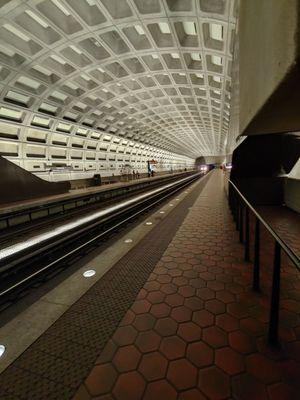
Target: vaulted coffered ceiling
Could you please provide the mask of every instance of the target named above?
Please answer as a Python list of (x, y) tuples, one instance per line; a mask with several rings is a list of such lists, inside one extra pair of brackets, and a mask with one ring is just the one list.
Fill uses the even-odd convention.
[(28, 124), (35, 118), (42, 119), (46, 115), (53, 120), (87, 126), (193, 158), (203, 155), (217, 155), (225, 153), (230, 112), (231, 69), (236, 15), (236, 6), (233, 0), (12, 0), (0, 9), (0, 90), (0, 117), (13, 120), (25, 118)]

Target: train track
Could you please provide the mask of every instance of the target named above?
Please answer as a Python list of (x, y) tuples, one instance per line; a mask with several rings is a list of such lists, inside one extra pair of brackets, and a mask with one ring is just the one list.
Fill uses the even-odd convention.
[[(23, 235), (31, 235), (32, 231), (47, 229), (49, 229), (49, 224), (53, 225), (67, 221), (83, 213), (87, 213), (96, 209), (99, 209), (99, 206), (104, 207), (111, 204), (112, 201), (119, 201), (136, 195), (145, 192), (145, 187), (141, 188), (137, 188), (132, 191), (127, 192), (127, 188), (125, 193), (121, 194), (117, 194), (111, 198), (99, 198), (97, 201), (90, 203), (87, 195), (80, 197), (79, 201), (83, 199), (86, 203), (75, 208), (65, 209), (61, 212), (53, 214), (50, 214), (45, 217), (23, 223), (20, 225), (12, 226), (0, 230), (0, 249), (7, 246), (9, 242), (22, 240)], [(147, 182), (151, 185), (147, 190), (161, 186), (162, 182), (158, 180), (154, 181)], [(165, 183), (169, 183), (175, 181), (175, 177), (171, 176), (164, 180)], [(17, 216), (25, 214), (23, 212), (17, 212)], [(89, 195), (93, 198), (93, 193)], [(72, 202), (70, 199), (68, 202)], [(74, 199), (73, 202), (76, 202)]]
[(80, 259), (93, 250), (109, 235), (123, 226), (162, 202), (199, 178), (202, 175), (198, 173), (161, 186), (125, 200), (120, 201), (115, 204), (93, 212), (85, 216), (81, 216), (71, 221), (65, 221), (59, 226), (15, 244), (0, 249), (0, 309), (3, 309), (14, 303), (31, 287), (43, 282)]

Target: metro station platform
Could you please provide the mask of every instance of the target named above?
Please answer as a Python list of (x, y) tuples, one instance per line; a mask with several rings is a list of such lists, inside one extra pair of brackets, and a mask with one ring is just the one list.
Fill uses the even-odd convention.
[[(252, 291), (253, 253), (253, 230), (251, 226), (250, 245), (251, 262), (244, 262), (244, 247), (239, 241), (239, 236), (229, 208), (221, 170), (215, 170), (191, 186), (184, 194), (179, 194), (177, 206), (164, 215), (156, 211), (151, 217), (154, 227), (110, 269), (0, 375), (0, 398), (4, 400), (24, 399), (123, 400), (190, 400), (194, 399), (277, 400), (294, 400), (300, 396), (300, 273), (283, 255), (281, 267), (281, 298), (279, 320), (279, 346), (271, 347), (267, 342), (270, 302), (270, 289), (272, 280), (273, 242), (266, 231), (261, 230), (261, 290), (257, 293)], [(297, 247), (299, 242), (296, 231), (282, 230)], [(175, 206), (177, 198), (163, 206), (162, 210)]]
[(118, 176), (115, 182), (105, 182), (99, 186), (90, 186), (85, 188), (75, 189), (71, 189), (65, 193), (48, 196), (38, 197), (40, 198), (17, 201), (6, 204), (0, 204), (0, 215), (16, 212), (38, 207), (46, 206), (52, 203), (58, 203), (64, 201), (80, 199), (82, 196), (93, 195), (116, 189), (120, 189), (133, 186), (139, 183), (144, 183), (163, 180), (164, 179), (173, 176), (175, 177), (183, 174), (183, 172), (176, 172), (171, 174), (167, 173), (152, 177), (145, 177), (125, 180), (126, 178)]

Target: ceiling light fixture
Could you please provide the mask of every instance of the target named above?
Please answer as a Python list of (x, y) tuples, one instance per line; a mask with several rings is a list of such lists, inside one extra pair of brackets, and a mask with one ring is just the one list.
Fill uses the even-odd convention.
[(158, 23), (160, 31), (161, 31), (161, 33), (165, 34), (169, 34), (171, 33), (168, 23), (162, 22), (163, 23)]
[(186, 34), (189, 35), (197, 35), (196, 26), (194, 22), (189, 22), (187, 21), (182, 23), (183, 24), (183, 28)]
[(142, 27), (143, 26), (138, 25), (135, 25), (134, 27), (138, 34), (141, 35), (145, 35), (145, 33)]

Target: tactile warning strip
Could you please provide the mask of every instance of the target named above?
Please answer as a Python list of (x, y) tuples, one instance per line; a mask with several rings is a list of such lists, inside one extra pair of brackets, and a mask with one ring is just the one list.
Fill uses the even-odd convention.
[(92, 367), (98, 355), (114, 332), (125, 313), (133, 302), (167, 247), (186, 215), (189, 207), (194, 203), (209, 178), (202, 179), (191, 193), (132, 249), (99, 281), (83, 296), (10, 366), (0, 376), (0, 400), (22, 399), (27, 400), (55, 399), (60, 400), (71, 398)]

